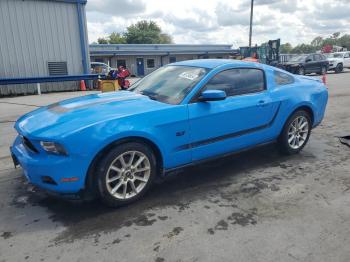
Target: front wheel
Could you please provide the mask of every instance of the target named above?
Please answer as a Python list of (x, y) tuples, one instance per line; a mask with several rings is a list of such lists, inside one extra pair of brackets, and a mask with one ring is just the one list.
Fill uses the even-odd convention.
[(339, 73), (343, 71), (343, 65), (341, 64), (337, 64), (336, 68), (335, 69), (335, 73)]
[(282, 153), (290, 155), (300, 152), (307, 143), (311, 132), (311, 122), (310, 115), (305, 111), (301, 110), (296, 112), (289, 118), (285, 124), (278, 140), (279, 146)]
[(98, 192), (103, 202), (109, 206), (114, 207), (130, 204), (143, 196), (151, 186), (155, 176), (156, 176), (156, 159), (151, 149), (142, 143), (131, 142), (123, 144), (117, 146), (108, 152), (97, 168), (97, 178)]
[(303, 68), (302, 66), (298, 68), (298, 74), (301, 75), (305, 75), (305, 71), (304, 66)]

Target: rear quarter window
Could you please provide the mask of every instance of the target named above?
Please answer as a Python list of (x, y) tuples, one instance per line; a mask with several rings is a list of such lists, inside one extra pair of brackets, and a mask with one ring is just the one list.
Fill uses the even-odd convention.
[(278, 85), (286, 85), (291, 84), (295, 82), (294, 77), (288, 74), (278, 71), (274, 71), (274, 80), (277, 86)]

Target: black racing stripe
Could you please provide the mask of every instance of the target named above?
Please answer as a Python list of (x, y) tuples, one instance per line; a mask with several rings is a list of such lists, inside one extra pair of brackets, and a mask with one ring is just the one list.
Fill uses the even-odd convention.
[(280, 102), (276, 111), (273, 117), (270, 122), (264, 125), (244, 130), (239, 131), (237, 132), (224, 135), (199, 141), (192, 143), (183, 145), (176, 148), (177, 151), (187, 150), (193, 148), (201, 146), (206, 145), (224, 140), (237, 137), (251, 133), (252, 133), (268, 128), (272, 126), (279, 112), (281, 104), (281, 102)]

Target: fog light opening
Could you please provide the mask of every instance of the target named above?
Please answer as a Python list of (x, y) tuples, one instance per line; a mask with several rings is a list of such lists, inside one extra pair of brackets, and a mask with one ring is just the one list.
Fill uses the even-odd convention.
[(43, 183), (55, 185), (57, 185), (57, 183), (49, 176), (42, 176), (41, 178)]

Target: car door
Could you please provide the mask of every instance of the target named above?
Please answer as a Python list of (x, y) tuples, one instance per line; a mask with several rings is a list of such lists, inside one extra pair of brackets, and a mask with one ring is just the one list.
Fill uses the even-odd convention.
[(316, 67), (317, 61), (316, 63), (314, 55), (310, 55), (306, 57), (305, 64), (305, 72), (307, 73), (311, 73), (316, 71)]
[(222, 154), (243, 148), (263, 141), (264, 137), (253, 137), (249, 135), (259, 131), (268, 126), (273, 116), (273, 104), (270, 95), (266, 87), (265, 74), (263, 70), (252, 68), (238, 68), (222, 71), (215, 75), (202, 89), (197, 96), (205, 90), (222, 90), (226, 92), (227, 99), (219, 101), (201, 102), (194, 98), (188, 107), (189, 113), (190, 137), (193, 161), (199, 160)]
[(319, 73), (322, 72), (322, 68), (324, 67), (328, 68), (329, 64), (329, 63), (327, 59), (324, 55), (318, 54), (313, 55), (315, 56), (316, 65), (315, 72)]

